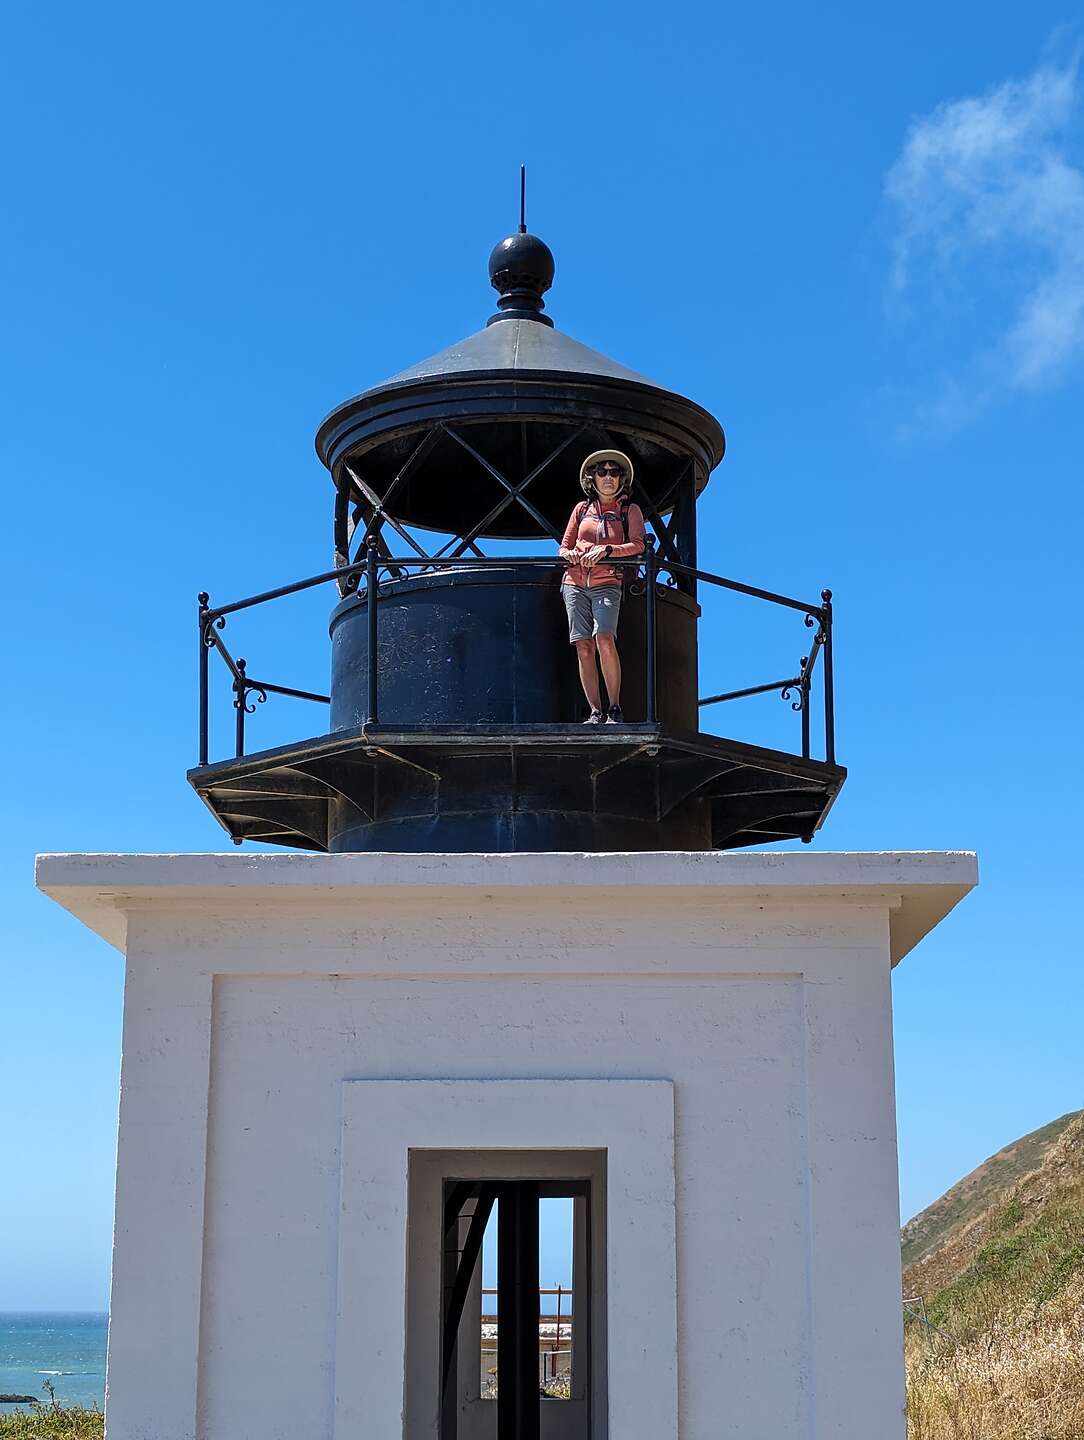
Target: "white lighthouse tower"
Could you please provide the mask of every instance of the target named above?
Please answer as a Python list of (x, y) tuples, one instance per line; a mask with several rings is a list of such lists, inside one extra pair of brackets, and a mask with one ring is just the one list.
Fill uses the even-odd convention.
[[(814, 836), (846, 777), (835, 756), (831, 593), (807, 603), (699, 569), (694, 506), (723, 450), (722, 430), (708, 412), (560, 334), (542, 310), (554, 263), (543, 243), (522, 232), (495, 249), (490, 272), (501, 299), (486, 329), (331, 412), (317, 439), (336, 488), (334, 571), (237, 603), (199, 606), (200, 756), (189, 780), (231, 837), (314, 852), (40, 857), (39, 886), (126, 955), (124, 1041), (106, 1416), (108, 1440), (823, 1440), (902, 1440), (905, 1436), (890, 971), (977, 881), (973, 855), (749, 851), (748, 846)], [(626, 722), (581, 726), (552, 560), (583, 456), (603, 445), (629, 455), (654, 543), (626, 567), (621, 635)], [(701, 607), (732, 595), (794, 610), (807, 645), (796, 672), (709, 698), (696, 693), (696, 629)], [(247, 609), (322, 582), (335, 587), (329, 696), (254, 677), (228, 646)], [(700, 731), (703, 707), (778, 689), (798, 707), (793, 753)], [(539, 1210), (553, 1197), (570, 1203), (573, 1292), (553, 1345), (552, 1303), (539, 1293)], [(329, 708), (327, 729), (290, 745), (252, 750), (245, 717), (280, 692)], [(232, 698), (232, 756), (216, 760), (212, 717), (219, 660)], [(496, 1297), (483, 1296), (480, 1254), (484, 1237), (496, 1238)], [(486, 554), (486, 539), (534, 541), (516, 558)]]

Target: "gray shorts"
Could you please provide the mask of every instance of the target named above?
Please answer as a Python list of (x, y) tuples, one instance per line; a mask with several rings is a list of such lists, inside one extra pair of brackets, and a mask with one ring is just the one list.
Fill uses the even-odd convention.
[(618, 585), (602, 585), (594, 587), (582, 587), (563, 583), (562, 591), (569, 622), (569, 635), (570, 643), (589, 639), (600, 633), (612, 635), (616, 632), (622, 596), (622, 587)]

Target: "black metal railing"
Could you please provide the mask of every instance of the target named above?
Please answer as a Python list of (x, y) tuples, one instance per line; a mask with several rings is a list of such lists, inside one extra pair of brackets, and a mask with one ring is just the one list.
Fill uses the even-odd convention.
[[(366, 726), (382, 725), (379, 706), (379, 610), (381, 571), (394, 579), (411, 572), (519, 566), (555, 568), (566, 563), (553, 556), (503, 557), (389, 556), (380, 552), (375, 541), (368, 545), (364, 560), (221, 606), (211, 606), (207, 592), (199, 594), (199, 766), (209, 764), (210, 734), (210, 651), (217, 650), (231, 674), (235, 714), (235, 758), (245, 755), (245, 716), (255, 712), (255, 703), (265, 703), (269, 693), (329, 705), (331, 696), (256, 679), (248, 674), (245, 660), (233, 656), (220, 635), (231, 615), (326, 584), (365, 579), (365, 594), (376, 599), (367, 608), (368, 654)], [(702, 698), (697, 703), (702, 707), (778, 691), (801, 716), (801, 754), (811, 759), (811, 693), (817, 662), (823, 652), (823, 724), (825, 761), (835, 764), (835, 742), (832, 591), (823, 589), (818, 605), (713, 574), (669, 559), (660, 564), (650, 535), (641, 557), (607, 559), (607, 565), (641, 572), (645, 604), (645, 723), (657, 724), (657, 586), (659, 573), (669, 575), (671, 585), (679, 575), (694, 583), (698, 582), (802, 613), (805, 625), (815, 632), (796, 675)]]

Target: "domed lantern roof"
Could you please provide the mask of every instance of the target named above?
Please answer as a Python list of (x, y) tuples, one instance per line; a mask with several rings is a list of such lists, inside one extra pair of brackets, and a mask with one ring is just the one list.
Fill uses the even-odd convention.
[[(708, 411), (557, 330), (544, 310), (543, 296), (552, 283), (555, 262), (541, 239), (522, 231), (499, 242), (489, 258), (490, 280), (499, 295), (496, 312), (482, 329), (338, 406), (319, 426), (315, 447), (342, 494), (352, 490), (364, 513), (378, 506), (403, 524), (446, 532), (505, 538), (551, 537), (562, 529), (577, 488), (578, 468), (585, 454), (602, 446), (624, 449), (633, 458), (639, 489), (664, 516), (674, 507), (677, 473), (692, 468), (698, 493), (726, 449), (722, 428)], [(522, 489), (522, 500), (502, 505), (511, 488)]]

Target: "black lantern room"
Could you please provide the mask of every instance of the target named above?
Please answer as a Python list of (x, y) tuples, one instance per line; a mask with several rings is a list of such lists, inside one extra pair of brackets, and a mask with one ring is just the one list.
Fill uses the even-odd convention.
[[(315, 445), (335, 487), (333, 571), (226, 606), (200, 596), (200, 762), (188, 778), (232, 838), (331, 851), (708, 850), (813, 836), (846, 776), (834, 757), (830, 591), (811, 604), (699, 570), (695, 503), (726, 448), (721, 427), (708, 411), (562, 334), (544, 310), (555, 262), (546, 244), (522, 230), (495, 246), (488, 265), (498, 307), (481, 331), (336, 407), (319, 427)], [(651, 531), (645, 555), (626, 563), (618, 641), (624, 670), (622, 724), (587, 727), (559, 589), (562, 567), (554, 556), (573, 504), (583, 457), (601, 447), (625, 451), (636, 469), (634, 495)], [(738, 592), (803, 614), (809, 650), (793, 675), (705, 699), (698, 692), (697, 627), (708, 587)], [(317, 584), (333, 587), (330, 694), (320, 695), (252, 678), (222, 635), (228, 618)], [(698, 717), (702, 706), (778, 689), (799, 714), (801, 744), (793, 754), (702, 734)], [(321, 734), (270, 750), (254, 751), (246, 745), (245, 718), (259, 701), (277, 693), (300, 697), (330, 709)], [(209, 660), (217, 649), (232, 679), (235, 755), (215, 762), (210, 756)], [(823, 680), (823, 760), (811, 754), (811, 716), (817, 660)]]

